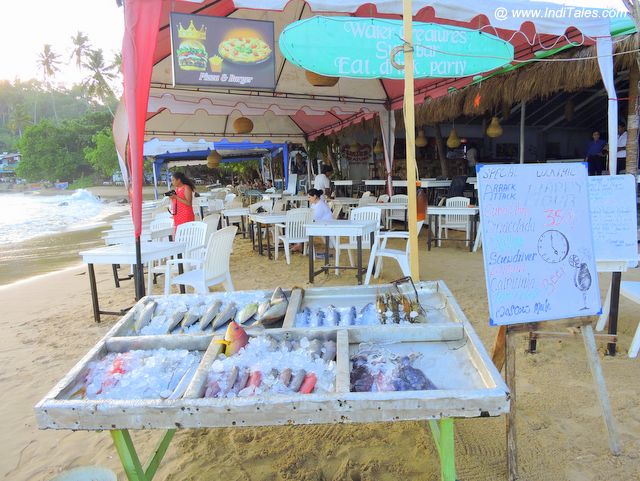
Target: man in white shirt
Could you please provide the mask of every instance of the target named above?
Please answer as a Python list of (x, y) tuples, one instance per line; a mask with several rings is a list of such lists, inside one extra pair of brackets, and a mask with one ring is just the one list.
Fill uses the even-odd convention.
[(322, 191), (325, 195), (329, 196), (331, 187), (329, 178), (326, 174), (331, 171), (328, 166), (322, 165), (321, 168), (321, 173), (316, 176), (314, 180), (314, 189)]
[[(322, 198), (322, 192), (318, 189), (310, 189), (308, 192), (308, 199), (310, 207), (313, 211), (313, 221), (320, 221), (333, 220), (332, 211)], [(297, 244), (292, 248), (292, 252), (298, 252), (302, 251), (302, 244)]]

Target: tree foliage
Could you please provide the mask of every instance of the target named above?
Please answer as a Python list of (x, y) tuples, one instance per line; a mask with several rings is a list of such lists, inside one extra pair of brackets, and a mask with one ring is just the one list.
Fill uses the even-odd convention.
[(85, 155), (91, 166), (97, 171), (106, 176), (111, 176), (119, 167), (116, 151), (111, 128), (107, 127), (100, 131), (92, 137), (93, 146), (85, 148)]
[(71, 181), (84, 175), (89, 175), (93, 174), (93, 168), (85, 155), (85, 148), (96, 148), (93, 139), (97, 132), (109, 128), (111, 117), (107, 112), (91, 112), (79, 119), (67, 120), (57, 123), (48, 120), (44, 120), (26, 129), (23, 136), (18, 143), (22, 156), (16, 172), (18, 176), (33, 181), (42, 180), (59, 181)]

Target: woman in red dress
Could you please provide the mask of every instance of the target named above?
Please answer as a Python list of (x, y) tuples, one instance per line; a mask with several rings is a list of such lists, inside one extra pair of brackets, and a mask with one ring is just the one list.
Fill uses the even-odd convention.
[(169, 196), (172, 200), (172, 209), (174, 224), (174, 235), (178, 225), (196, 220), (195, 218), (192, 206), (192, 200), (195, 189), (194, 183), (184, 174), (180, 172), (176, 172), (172, 174), (172, 184), (175, 190), (176, 194)]

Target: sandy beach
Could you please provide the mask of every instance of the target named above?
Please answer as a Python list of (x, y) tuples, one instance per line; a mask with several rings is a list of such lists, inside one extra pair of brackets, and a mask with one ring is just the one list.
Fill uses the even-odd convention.
[[(94, 464), (109, 467), (124, 481), (125, 477), (108, 432), (41, 431), (37, 429), (32, 408), (117, 320), (106, 316), (100, 325), (93, 322), (86, 268), (76, 267), (0, 288), (0, 302), (3, 307), (0, 361), (4, 367), (0, 380), (2, 418), (6, 424), (0, 443), (0, 474), (3, 479), (18, 481), (43, 481), (68, 468)], [(599, 343), (603, 368), (623, 443), (623, 454), (617, 458), (609, 454), (606, 435), (580, 338), (564, 341), (540, 340), (538, 354), (525, 354), (524, 336), (518, 342), (518, 437), (521, 480), (553, 480), (588, 481), (636, 480), (640, 471), (640, 413), (637, 408), (640, 372), (640, 361), (625, 357), (638, 321), (637, 307), (622, 299), (619, 327), (619, 356), (604, 357), (603, 343)], [(439, 480), (438, 458), (426, 422), (404, 422), (388, 424), (305, 426), (178, 431), (155, 480), (202, 480), (217, 479), (263, 481), (298, 480)], [(489, 327), (481, 253), (470, 253), (461, 245), (453, 245), (426, 252), (424, 231), (420, 241), (422, 279), (444, 279), (487, 347), (491, 347), (497, 329)], [(462, 420), (456, 423), (456, 443), (459, 480), (479, 481), (506, 479), (504, 418)], [(230, 269), (237, 289), (265, 289), (279, 286), (307, 286), (307, 258), (296, 254), (288, 267), (282, 257), (277, 263), (252, 253), (250, 241), (237, 237)], [(108, 267), (97, 268), (101, 305), (107, 309), (133, 304), (133, 285), (128, 281), (116, 290)], [(135, 432), (134, 438), (145, 459), (161, 432)], [(353, 275), (318, 277), (317, 286), (355, 284)], [(397, 266), (386, 265), (383, 281), (401, 277)], [(640, 280), (640, 271), (634, 270), (624, 275), (624, 279)], [(600, 275), (601, 287), (606, 287), (610, 275)]]

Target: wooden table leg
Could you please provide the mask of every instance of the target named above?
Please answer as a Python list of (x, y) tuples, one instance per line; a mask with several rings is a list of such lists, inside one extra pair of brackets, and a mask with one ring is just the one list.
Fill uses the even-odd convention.
[(329, 274), (330, 257), (329, 259), (329, 236), (325, 236), (325, 258), (324, 267), (325, 275)]
[(309, 264), (309, 282), (313, 284), (314, 278), (314, 236), (309, 236), (308, 248)]
[(432, 222), (433, 224), (434, 216), (432, 215), (428, 215), (429, 223), (427, 227), (427, 241), (428, 251), (432, 250), (431, 249), (432, 237), (433, 233), (431, 228)]
[[(267, 249), (267, 255), (269, 260), (273, 259), (272, 258), (271, 249), (269, 228), (270, 228), (269, 224), (265, 224), (265, 229)], [(275, 225), (274, 228), (274, 233), (275, 231)]]
[(90, 263), (88, 265), (88, 270), (90, 283), (90, 287), (93, 307), (94, 319), (96, 323), (100, 323), (100, 314), (95, 275), (94, 265)]

